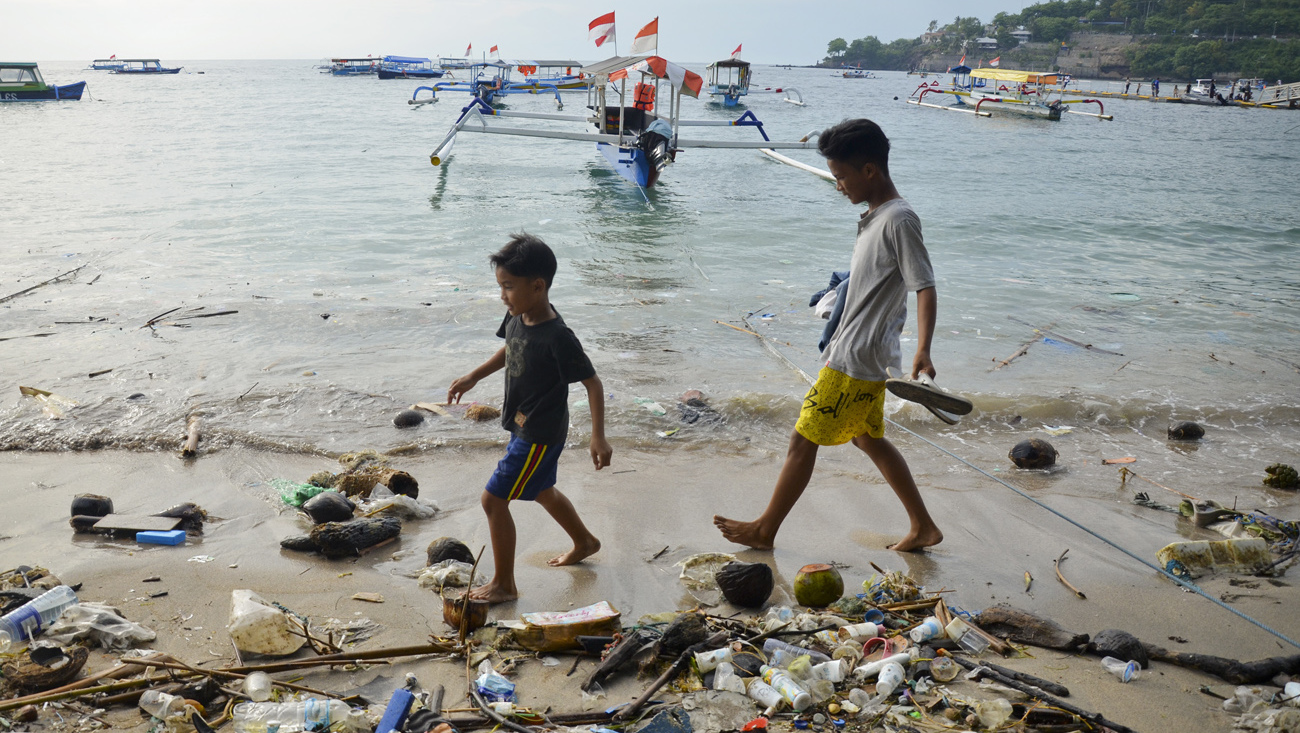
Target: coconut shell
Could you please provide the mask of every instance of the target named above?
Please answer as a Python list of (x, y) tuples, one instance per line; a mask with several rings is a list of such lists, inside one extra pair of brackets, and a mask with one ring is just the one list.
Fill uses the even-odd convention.
[(420, 411), (408, 409), (400, 411), (394, 418), (393, 422), (396, 427), (401, 428), (408, 428), (420, 425), (424, 420), (424, 416)]
[(1144, 669), (1149, 666), (1149, 656), (1141, 641), (1131, 634), (1122, 630), (1112, 629), (1106, 629), (1096, 634), (1088, 646), (1089, 651), (1097, 655), (1114, 657), (1126, 661), (1135, 661)]
[(285, 549), (302, 552), (313, 552), (319, 549), (316, 543), (307, 535), (288, 537), (280, 542), (280, 546)]
[(1058, 454), (1055, 448), (1048, 442), (1044, 440), (1034, 438), (1018, 442), (1008, 454), (1010, 459), (1018, 468), (1027, 469), (1035, 469), (1048, 468), (1055, 464)]
[(725, 598), (734, 605), (749, 608), (760, 608), (766, 603), (774, 588), (774, 579), (771, 567), (764, 563), (729, 562), (716, 572), (715, 579)]
[(113, 502), (111, 498), (105, 496), (85, 493), (76, 495), (71, 504), (71, 516), (86, 516), (103, 517), (113, 513)]
[(1199, 440), (1204, 437), (1205, 431), (1203, 427), (1196, 423), (1191, 421), (1182, 421), (1168, 428), (1168, 437), (1170, 440), (1191, 441)]
[(346, 521), (352, 518), (355, 504), (339, 493), (334, 491), (325, 491), (311, 498), (302, 505), (302, 509), (309, 515), (314, 523), (319, 524), (326, 522), (339, 522)]
[(838, 600), (844, 593), (844, 584), (841, 575), (833, 566), (826, 564), (810, 564), (801, 568), (796, 575), (794, 582), (795, 601), (801, 605), (820, 608), (828, 606)]
[(441, 537), (432, 542), (427, 549), (427, 565), (431, 566), (447, 560), (455, 560), (470, 564), (474, 563), (475, 559), (469, 547), (457, 539), (448, 537)]
[(14, 662), (3, 665), (4, 676), (11, 687), (18, 690), (32, 692), (46, 690), (65, 684), (75, 678), (84, 666), (88, 658), (89, 653), (86, 647), (75, 646), (65, 649), (46, 647), (31, 648)]

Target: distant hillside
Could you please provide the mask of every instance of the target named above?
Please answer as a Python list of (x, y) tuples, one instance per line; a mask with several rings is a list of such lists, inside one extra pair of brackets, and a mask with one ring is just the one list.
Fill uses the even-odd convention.
[(1082, 76), (1181, 79), (1216, 76), (1241, 76), (1300, 81), (1300, 4), (1294, 0), (1166, 0), (1162, 3), (1133, 0), (1054, 0), (1029, 6), (1019, 13), (997, 13), (987, 25), (974, 17), (958, 17), (944, 26), (933, 20), (923, 36), (884, 43), (872, 35), (849, 42), (840, 37), (830, 41), (822, 66), (904, 70), (916, 68), (942, 70), (965, 54), (971, 66), (999, 57), (1001, 67), (1060, 71)]

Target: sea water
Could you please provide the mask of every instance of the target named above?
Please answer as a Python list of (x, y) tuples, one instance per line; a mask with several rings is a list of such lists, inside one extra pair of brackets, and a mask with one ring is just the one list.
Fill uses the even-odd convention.
[[(282, 451), (411, 450), (504, 439), (500, 426), (432, 417), (417, 429), (397, 430), (390, 419), (413, 402), (442, 402), (450, 382), (492, 355), (504, 311), (487, 257), (517, 231), (542, 236), (560, 258), (551, 299), (591, 356), (607, 391), (608, 432), (616, 444), (663, 450), (783, 445), (807, 385), (775, 352), (815, 374), (822, 326), (807, 303), (834, 270), (848, 267), (859, 212), (830, 183), (747, 150), (683, 150), (653, 190), (642, 191), (610, 171), (591, 143), (461, 133), (449, 163), (433, 168), (428, 158), (467, 100), (452, 93), (423, 108), (406, 104), (420, 81), (329, 77), (308, 61), (188, 61), (179, 76), (117, 76), (70, 62), (41, 64), (50, 83), (90, 82), (83, 101), (1, 105), (0, 298), (79, 267), (75, 275), (0, 304), (0, 448), (50, 450), (89, 448), (175, 449), (191, 414), (203, 419), (206, 450), (235, 444)], [(791, 140), (850, 117), (870, 116), (890, 135), (892, 178), (919, 214), (938, 283), (939, 313), (933, 348), (939, 384), (972, 397), (978, 409), (947, 433), (961, 442), (1086, 432), (1162, 439), (1170, 421), (1199, 419), (1222, 448), (1214, 460), (1243, 474), (1294, 451), (1300, 423), (1300, 343), (1296, 256), (1300, 230), (1294, 172), (1300, 153), (1300, 116), (1287, 112), (1104, 100), (1113, 123), (1070, 114), (1058, 122), (949, 113), (903, 103), (922, 80), (899, 73), (848, 81), (828, 70), (756, 67), (755, 87), (796, 87), (808, 106), (787, 105), (782, 93), (753, 93), (744, 100), (774, 139)], [(702, 389), (720, 418), (684, 423), (676, 398), (687, 389)], [(19, 385), (48, 390), (79, 404), (55, 421)], [(926, 413), (890, 402), (899, 423), (934, 434), (943, 427)], [(740, 113), (687, 97), (685, 117), (724, 120)], [(758, 140), (754, 128), (704, 127), (684, 136)], [(555, 111), (554, 96), (508, 97), (510, 110)], [(582, 387), (572, 386), (574, 440), (589, 428)], [(500, 405), (500, 376), (484, 380), (467, 398)], [(917, 337), (912, 303), (902, 349), (908, 369)], [(583, 112), (586, 94), (565, 93), (565, 113)], [(801, 161), (824, 166), (816, 151), (792, 151)], [(551, 129), (594, 130), (574, 123), (542, 122)], [(651, 401), (670, 407), (662, 416), (643, 407)]]

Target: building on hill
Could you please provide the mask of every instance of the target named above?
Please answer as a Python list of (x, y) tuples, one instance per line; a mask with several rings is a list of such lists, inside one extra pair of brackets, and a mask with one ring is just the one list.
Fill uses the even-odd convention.
[(1032, 32), (1022, 27), (1016, 30), (1010, 31), (1010, 35), (1016, 39), (1018, 44), (1023, 44), (1029, 42), (1032, 38)]
[(929, 45), (940, 42), (946, 34), (946, 31), (940, 30), (939, 31), (922, 33), (921, 39), (922, 45)]
[(979, 49), (984, 50), (994, 50), (998, 48), (998, 42), (996, 38), (986, 37), (981, 37), (976, 39), (976, 42)]

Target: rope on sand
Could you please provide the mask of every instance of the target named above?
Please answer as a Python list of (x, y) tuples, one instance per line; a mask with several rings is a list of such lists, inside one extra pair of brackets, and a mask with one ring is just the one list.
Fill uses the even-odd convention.
[[(1300, 648), (1300, 642), (1293, 639), (1207, 593), (1197, 585), (1183, 578), (1178, 577), (1048, 505), (1002, 479), (990, 473), (923, 436), (885, 416), (884, 420), (891, 425), (926, 443), (935, 449), (1005, 487), (1074, 526), (1158, 573), (1177, 585), (1206, 599), (1246, 621), (1295, 647)], [(754, 332), (766, 349), (812, 385), (816, 382), (809, 374), (779, 351), (761, 334)], [(747, 319), (748, 313), (742, 320), (752, 331)]]

